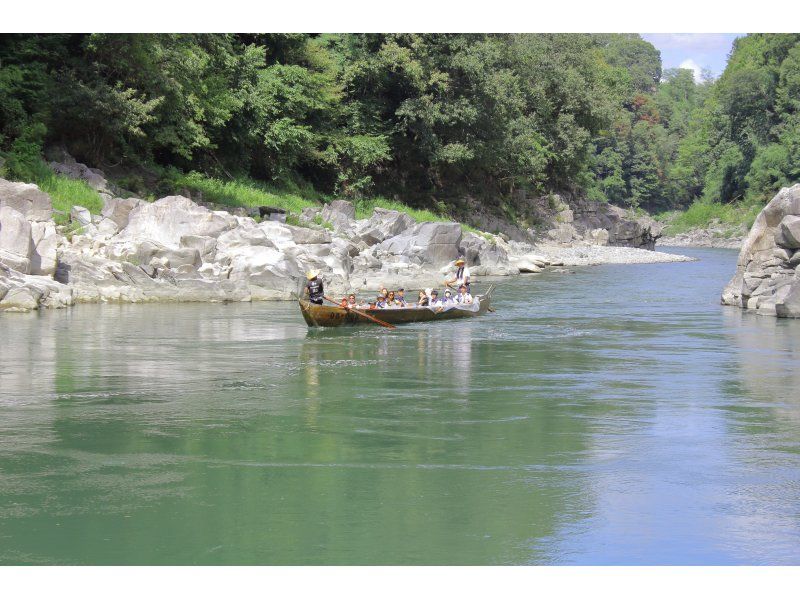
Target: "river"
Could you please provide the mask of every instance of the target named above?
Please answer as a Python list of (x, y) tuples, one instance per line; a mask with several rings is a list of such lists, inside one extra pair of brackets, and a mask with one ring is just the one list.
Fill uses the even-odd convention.
[(800, 564), (800, 322), (761, 317), (718, 305), (720, 292), (735, 270), (735, 251), (679, 249), (701, 259), (691, 263), (601, 266), (502, 280), (495, 299), (497, 313), (466, 321), (411, 325), (390, 332), (378, 327), (308, 331), (295, 304), (82, 305), (71, 309), (0, 315), (0, 564)]

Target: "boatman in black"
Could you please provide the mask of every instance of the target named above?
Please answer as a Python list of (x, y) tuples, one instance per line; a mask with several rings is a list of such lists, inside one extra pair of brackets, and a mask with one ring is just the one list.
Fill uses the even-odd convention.
[(449, 287), (454, 284), (455, 289), (459, 289), (463, 285), (467, 286), (467, 291), (470, 292), (470, 272), (463, 256), (459, 256), (455, 262), (456, 270), (455, 274), (453, 278), (445, 281), (445, 285)]
[(311, 303), (322, 305), (323, 303), (324, 295), (324, 291), (322, 279), (319, 276), (319, 272), (315, 270), (307, 272), (307, 277), (308, 281), (306, 285), (305, 292), (308, 296)]

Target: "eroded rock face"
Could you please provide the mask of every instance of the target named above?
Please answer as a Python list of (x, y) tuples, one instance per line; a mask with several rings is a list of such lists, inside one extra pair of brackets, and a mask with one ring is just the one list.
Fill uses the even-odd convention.
[(470, 272), (477, 276), (502, 276), (519, 273), (519, 269), (512, 264), (509, 259), (509, 246), (499, 237), (493, 237), (489, 239), (471, 232), (463, 234), (460, 249), (460, 253), (470, 265)]
[(55, 273), (57, 264), (57, 251), (58, 237), (55, 225), (51, 220), (47, 222), (35, 222), (31, 224), (31, 233), (32, 249), (30, 259), (30, 273), (36, 275), (51, 276)]
[(353, 233), (353, 240), (357, 243), (361, 242), (368, 246), (372, 246), (382, 242), (387, 239), (400, 234), (409, 229), (417, 223), (408, 215), (394, 210), (389, 210), (381, 208), (375, 208), (371, 217), (365, 221), (359, 221), (356, 226)]
[(800, 247), (800, 218), (800, 184), (781, 190), (759, 214), (742, 246), (737, 263), (737, 272), (722, 293), (722, 303), (756, 311), (760, 314), (782, 317), (800, 317), (800, 276), (798, 270)]
[(330, 223), (336, 231), (346, 231), (355, 223), (355, 207), (351, 202), (343, 200), (335, 200), (324, 206), (320, 213), (323, 221)]
[(390, 238), (380, 244), (379, 249), (380, 254), (388, 257), (395, 256), (404, 256), (413, 260), (417, 263), (433, 266), (440, 266), (452, 261), (458, 256), (462, 233), (461, 225), (457, 223), (424, 222), (416, 225), (400, 234)]
[(139, 239), (148, 239), (167, 246), (178, 247), (183, 236), (190, 235), (217, 237), (224, 232), (235, 227), (237, 223), (236, 217), (224, 212), (213, 212), (194, 203), (191, 199), (181, 196), (169, 196), (150, 203), (143, 203), (131, 209), (128, 216), (128, 222), (118, 235), (117, 241), (135, 241)]
[(32, 184), (8, 181), (0, 178), (0, 207), (11, 207), (21, 214), (29, 221), (46, 221), (52, 219), (53, 212), (51, 198), (36, 185)]
[(0, 208), (0, 263), (4, 264), (10, 268), (26, 274), (30, 272), (30, 260), (33, 248), (31, 224), (22, 213), (12, 207), (5, 205)]
[(137, 198), (127, 198), (129, 199), (116, 198), (106, 194), (101, 194), (104, 201), (104, 206), (101, 212), (103, 217), (113, 222), (119, 230), (125, 228), (128, 224), (130, 212), (135, 208), (147, 203), (142, 200)]

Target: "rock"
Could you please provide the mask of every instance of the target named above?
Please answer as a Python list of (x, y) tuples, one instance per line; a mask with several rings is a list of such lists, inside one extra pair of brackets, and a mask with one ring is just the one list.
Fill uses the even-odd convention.
[(359, 242), (363, 242), (368, 246), (372, 246), (382, 242), (389, 238), (400, 234), (414, 226), (415, 222), (409, 215), (395, 210), (389, 210), (381, 208), (374, 208), (372, 216), (366, 220), (359, 221), (354, 232), (354, 241)]
[(781, 317), (800, 317), (796, 302), (800, 290), (800, 280), (793, 269), (800, 261), (795, 262), (794, 246), (800, 235), (800, 184), (781, 189), (757, 217), (741, 248), (737, 263), (737, 271), (722, 293), (722, 303), (749, 309), (757, 309), (759, 313)]
[(787, 318), (800, 318), (800, 284), (795, 283), (784, 288), (787, 289), (783, 297), (778, 300), (775, 305), (776, 316)]
[(268, 206), (260, 206), (247, 211), (246, 215), (254, 218), (258, 216), (262, 219), (283, 223), (286, 223), (287, 217), (287, 210), (278, 207)]
[(49, 163), (50, 168), (55, 172), (73, 179), (85, 181), (95, 191), (107, 193), (111, 190), (105, 175), (101, 170), (89, 167), (84, 164), (78, 162), (64, 151), (62, 157), (63, 162), (58, 162), (54, 161)]
[(538, 273), (544, 270), (544, 268), (534, 263), (524, 259), (517, 260), (515, 263), (519, 273)]
[(781, 247), (776, 247), (773, 251), (773, 256), (778, 259), (779, 262), (788, 262), (791, 257), (793, 252), (792, 249), (788, 249)]
[[(517, 273), (518, 269), (511, 265), (506, 244), (500, 237), (493, 236), (489, 239), (471, 232), (463, 234), (459, 253), (464, 256), (470, 266), (470, 270), (473, 275), (484, 276), (490, 276), (494, 275), (501, 276)], [(453, 264), (451, 270), (456, 269)]]
[(596, 228), (598, 229), (593, 229), (587, 232), (585, 236), (586, 239), (593, 244), (603, 246), (608, 245), (610, 237), (608, 230), (601, 228)]
[(548, 237), (555, 242), (563, 244), (569, 244), (579, 235), (573, 225), (568, 223), (563, 223), (547, 232)]
[(11, 182), (0, 178), (0, 207), (10, 207), (21, 213), (29, 221), (46, 221), (52, 219), (53, 212), (51, 197), (39, 189), (37, 185), (17, 182)]
[(216, 251), (217, 244), (217, 240), (213, 237), (193, 235), (185, 235), (181, 237), (180, 246), (197, 250), (203, 260), (208, 260), (213, 256)]
[(303, 227), (289, 226), (292, 236), (293, 241), (297, 244), (302, 245), (315, 244), (330, 243), (332, 239), (330, 233), (326, 230), (319, 230)]
[[(657, 239), (662, 235), (663, 225), (646, 216), (634, 216), (628, 210), (609, 204), (596, 202), (585, 199), (572, 199), (570, 206), (574, 215), (571, 224), (578, 237), (583, 237), (592, 244), (640, 248), (653, 250)], [(598, 232), (598, 228), (607, 231), (608, 236)], [(565, 235), (566, 230), (561, 232), (562, 239)]]
[(321, 214), (322, 220), (331, 224), (336, 232), (345, 231), (351, 227), (355, 221), (355, 207), (351, 202), (343, 200), (333, 200), (330, 204), (326, 204), (322, 209)]
[(123, 229), (127, 226), (130, 212), (137, 207), (146, 204), (143, 200), (136, 198), (131, 198), (125, 199), (112, 197), (106, 194), (101, 194), (104, 200), (104, 205), (100, 215), (107, 219), (113, 221), (119, 230)]
[(106, 237), (110, 237), (115, 235), (119, 232), (119, 228), (117, 224), (112, 220), (107, 218), (101, 218), (100, 222), (96, 226), (98, 234)]
[(223, 232), (233, 229), (237, 224), (236, 217), (224, 212), (213, 212), (196, 204), (188, 198), (181, 196), (169, 196), (152, 203), (139, 204), (130, 211), (128, 223), (114, 239), (118, 242), (137, 242), (145, 239), (158, 242), (162, 245), (178, 248), (182, 237), (188, 235), (219, 237)]
[(380, 244), (379, 249), (380, 253), (396, 256), (401, 255), (416, 259), (418, 263), (433, 266), (441, 266), (455, 259), (458, 255), (462, 232), (460, 224), (439, 222), (425, 222), (416, 225), (400, 234), (390, 238)]
[(34, 289), (22, 286), (9, 289), (0, 302), (0, 310), (11, 311), (28, 311), (38, 309), (41, 293)]
[(775, 232), (775, 243), (782, 248), (792, 249), (796, 249), (800, 248), (800, 216), (788, 214), (783, 218)]
[(33, 246), (30, 258), (30, 274), (37, 275), (51, 276), (55, 273), (57, 264), (57, 253), (58, 237), (54, 223), (50, 221), (48, 222), (35, 222), (31, 224), (31, 238)]
[(26, 274), (30, 272), (30, 260), (33, 249), (31, 224), (22, 213), (7, 205), (0, 208), (0, 263), (4, 264), (12, 269)]
[(199, 268), (202, 263), (201, 255), (198, 249), (186, 247), (177, 249), (169, 248), (157, 249), (148, 262), (152, 262), (153, 258), (159, 259), (166, 267), (174, 269), (184, 266), (189, 266), (193, 269)]
[(311, 207), (307, 207), (302, 209), (299, 217), (299, 221), (303, 224), (307, 225), (312, 224), (318, 215), (320, 215), (322, 208)]
[(90, 212), (87, 208), (80, 206), (76, 205), (71, 208), (70, 214), (70, 220), (78, 223), (82, 226), (86, 226), (92, 223), (92, 217)]

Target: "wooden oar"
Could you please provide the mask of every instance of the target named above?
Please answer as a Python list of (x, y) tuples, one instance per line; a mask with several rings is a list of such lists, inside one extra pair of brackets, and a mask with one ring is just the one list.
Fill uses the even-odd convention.
[[(354, 308), (347, 306), (343, 307), (349, 312), (353, 312), (375, 323), (387, 328), (392, 329), (396, 329), (396, 326), (369, 315)], [(335, 305), (342, 307), (340, 304), (326, 296), (325, 299)]]

